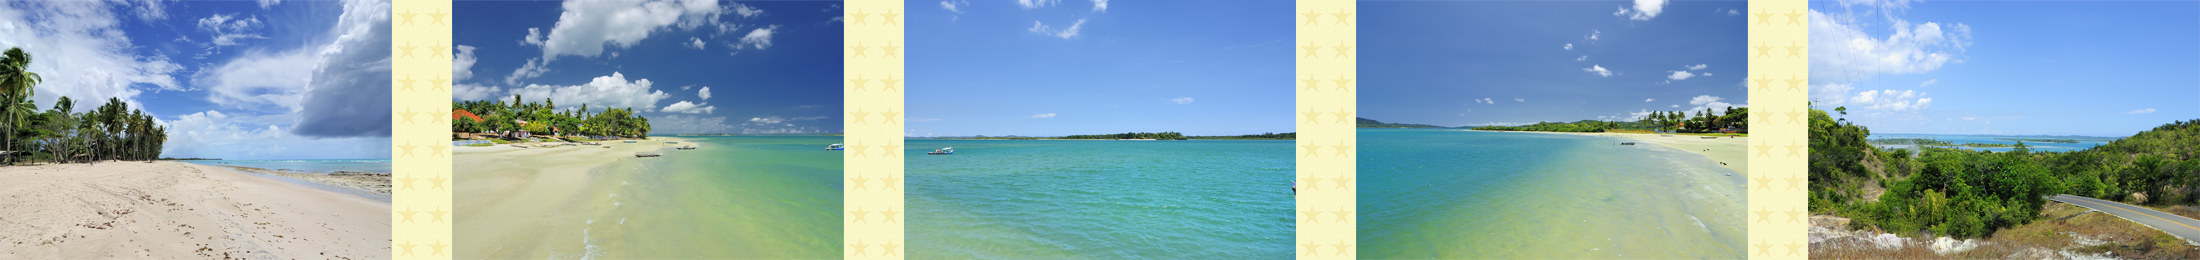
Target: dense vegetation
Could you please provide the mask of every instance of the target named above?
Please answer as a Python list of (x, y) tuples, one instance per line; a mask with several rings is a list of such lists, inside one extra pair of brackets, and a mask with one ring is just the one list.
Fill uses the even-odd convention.
[(1110, 140), (1129, 139), (1143, 139), (1166, 140), (1186, 140), (1189, 138), (1180, 133), (1174, 132), (1158, 132), (1154, 133), (1138, 132), (1131, 132), (1129, 133), (1090, 135), (1071, 135), (1058, 138), (1056, 139), (1106, 139)]
[(630, 138), (646, 138), (651, 128), (648, 119), (635, 114), (632, 109), (609, 108), (596, 113), (585, 104), (576, 110), (557, 111), (554, 100), (545, 99), (543, 103), (522, 102), (522, 97), (515, 95), (511, 101), (463, 101), (454, 103), (452, 131), (463, 133), (493, 133), (503, 135), (524, 131), (533, 135), (560, 135), (611, 136)]
[(1687, 112), (1675, 111), (1671, 112), (1655, 111), (1639, 120), (1624, 122), (1585, 120), (1568, 123), (1544, 122), (1521, 126), (1482, 126), (1469, 128), (1475, 130), (1500, 131), (1580, 132), (1604, 132), (1612, 130), (1669, 131), (1688, 133), (1696, 133), (1715, 132), (1723, 128), (1746, 129), (1747, 107), (1729, 107), (1721, 113), (1715, 113), (1710, 107), (1691, 116)]
[(1364, 118), (1357, 118), (1357, 128), (1444, 128), (1446, 127), (1432, 125), (1420, 124), (1385, 123), (1380, 121)]
[(1869, 139), (1865, 142), (1875, 145), (1911, 145), (1934, 146), (1954, 146), (1953, 142), (1932, 139), (1914, 138), (1888, 138), (1884, 139)]
[(1295, 133), (1262, 133), (1264, 134), (1228, 136), (1191, 136), (1190, 139), (1213, 140), (1294, 140), (1296, 137)]
[[(2200, 198), (2194, 195), (2200, 181), (2200, 120), (2172, 123), (2087, 150), (2070, 152), (2033, 152), (2019, 142), (2011, 152), (1997, 152), (1930, 147), (1911, 149), (1880, 150), (1864, 140), (1870, 130), (1813, 108), (1809, 124), (1809, 207), (1813, 213), (1828, 213), (1854, 218), (1854, 225), (1875, 227), (1892, 232), (1952, 236), (1962, 238), (1985, 237), (1998, 230), (2034, 221), (2049, 195), (2069, 194), (2151, 205), (2191, 204)], [(1835, 110), (1845, 115), (1845, 107)]]
[(1618, 127), (1616, 123), (1592, 120), (1584, 120), (1570, 123), (1564, 123), (1544, 122), (1522, 126), (1482, 126), (1469, 128), (1475, 130), (1500, 131), (1529, 131), (1552, 132), (1603, 132), (1608, 129), (1614, 129)]
[(37, 162), (65, 163), (104, 160), (158, 160), (167, 136), (165, 126), (158, 125), (151, 116), (130, 107), (118, 98), (109, 98), (105, 104), (83, 113), (74, 112), (75, 101), (67, 97), (59, 97), (51, 108), (41, 112), (31, 100), (36, 85), (42, 81), (42, 76), (28, 70), (32, 57), (17, 47), (0, 54), (0, 103), (0, 132), (0, 143), (9, 151), (4, 158), (6, 163)]

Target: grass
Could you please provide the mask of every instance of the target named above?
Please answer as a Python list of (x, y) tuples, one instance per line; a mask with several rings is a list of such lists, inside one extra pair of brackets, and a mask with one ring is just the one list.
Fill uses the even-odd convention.
[(505, 140), (499, 139), (489, 139), (492, 143), (497, 144), (509, 144), (510, 142)]
[(564, 139), (571, 142), (590, 142), (597, 141), (592, 139), (584, 137), (569, 137)]
[[(1855, 259), (1929, 259), (1952, 258), (1975, 259), (2032, 258), (2062, 258), (2058, 255), (2039, 255), (2061, 251), (2093, 255), (2105, 253), (2121, 258), (2164, 259), (2200, 259), (2200, 250), (2169, 234), (2107, 214), (2063, 203), (2047, 203), (2038, 221), (1998, 231), (1983, 240), (1978, 248), (1966, 252), (1942, 256), (1929, 249), (1932, 238), (1909, 234), (1897, 234), (1910, 238), (1912, 242), (1902, 249), (1884, 250), (1873, 248), (1821, 248), (1814, 246), (1810, 258)], [(2095, 245), (2080, 244), (2072, 234), (2100, 241)], [(2186, 208), (2199, 214), (2200, 209)]]

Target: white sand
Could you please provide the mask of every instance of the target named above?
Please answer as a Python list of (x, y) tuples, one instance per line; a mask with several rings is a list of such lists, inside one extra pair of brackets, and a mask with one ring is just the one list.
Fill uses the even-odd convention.
[(1636, 133), (1575, 133), (1553, 132), (1519, 132), (1523, 133), (1540, 133), (1609, 136), (1630, 139), (1640, 143), (1655, 144), (1670, 148), (1686, 151), (1703, 155), (1716, 162), (1724, 162), (1722, 166), (1738, 173), (1748, 174), (1748, 137), (1719, 137), (1715, 139), (1704, 139), (1696, 135), (1673, 135), (1668, 137), (1658, 134)]
[(0, 167), (0, 259), (80, 259), (103, 258), (160, 259), (193, 258), (306, 259), (383, 259), (391, 257), (391, 205), (385, 202), (216, 167), (176, 162), (105, 162), (99, 163)]
[[(680, 146), (695, 145), (676, 138), (653, 137), (636, 143), (624, 143), (618, 140), (600, 141), (604, 146), (559, 146), (544, 148), (518, 148), (508, 144), (483, 147), (456, 147), (453, 154), (454, 178), (464, 180), (454, 184), (454, 207), (465, 209), (454, 213), (455, 220), (466, 224), (455, 226), (456, 251), (470, 258), (507, 259), (534, 259), (560, 257), (554, 250), (567, 250), (584, 247), (581, 238), (552, 235), (558, 230), (545, 227), (567, 227), (578, 223), (559, 222), (554, 216), (572, 215), (591, 206), (581, 202), (598, 198), (588, 192), (592, 182), (591, 169), (622, 160), (634, 159), (637, 152), (662, 152)], [(666, 144), (665, 141), (680, 141), (680, 144)]]

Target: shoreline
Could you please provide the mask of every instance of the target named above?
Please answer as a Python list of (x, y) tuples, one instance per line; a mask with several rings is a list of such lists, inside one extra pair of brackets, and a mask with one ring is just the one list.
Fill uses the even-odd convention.
[(53, 259), (122, 258), (330, 258), (373, 259), (390, 257), (391, 203), (222, 167), (176, 162), (108, 161), (88, 164), (60, 164), (0, 167), (0, 204), (0, 244), (15, 245), (0, 248), (0, 258)]
[[(634, 157), (636, 153), (651, 152), (663, 154), (675, 147), (694, 145), (681, 138), (655, 136), (633, 143), (624, 143), (620, 140), (598, 140), (603, 146), (563, 146), (564, 142), (515, 143), (476, 147), (458, 146), (452, 150), (453, 178), (466, 180), (450, 183), (454, 195), (452, 221), (467, 223), (453, 226), (453, 244), (464, 245), (452, 248), (452, 253), (470, 258), (497, 259), (542, 258), (587, 254), (589, 243), (585, 238), (584, 230), (570, 230), (575, 223), (595, 223), (599, 221), (617, 221), (588, 219), (587, 215), (603, 209), (595, 201), (613, 199), (615, 195), (599, 194), (598, 187), (611, 180), (602, 180), (596, 170), (622, 161), (647, 158)], [(535, 145), (556, 144), (547, 148)], [(668, 145), (666, 141), (682, 142)]]
[(1732, 170), (1739, 174), (1748, 174), (1747, 137), (1742, 137), (1703, 139), (1697, 136), (1676, 135), (1672, 137), (1664, 137), (1657, 134), (1639, 133), (1616, 133), (1606, 132), (1594, 133), (1560, 132), (1465, 130), (1469, 131), (1555, 134), (1602, 136), (1620, 138), (1642, 143), (1654, 144), (1669, 148), (1705, 156), (1713, 161), (1725, 163), (1722, 167)]
[(341, 171), (337, 173), (312, 173), (278, 170), (253, 167), (220, 165), (215, 167), (225, 168), (241, 172), (256, 174), (266, 177), (289, 181), (303, 181), (341, 190), (333, 190), (340, 192), (355, 192), (361, 195), (380, 195), (371, 197), (385, 201), (389, 200), (392, 193), (391, 173), (363, 172), (355, 172)]

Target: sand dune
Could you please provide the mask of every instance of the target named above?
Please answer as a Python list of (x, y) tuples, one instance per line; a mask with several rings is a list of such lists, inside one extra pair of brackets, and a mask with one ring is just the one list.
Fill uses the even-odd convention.
[(0, 258), (16, 259), (158, 258), (345, 259), (385, 259), (390, 257), (390, 204), (364, 197), (320, 189), (218, 167), (175, 162), (103, 162), (105, 163), (0, 167)]

